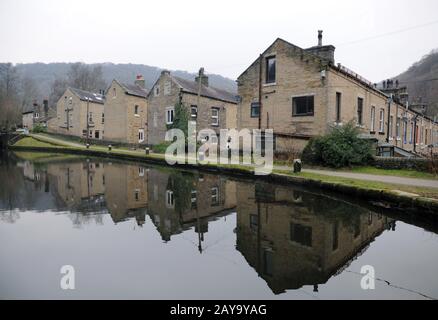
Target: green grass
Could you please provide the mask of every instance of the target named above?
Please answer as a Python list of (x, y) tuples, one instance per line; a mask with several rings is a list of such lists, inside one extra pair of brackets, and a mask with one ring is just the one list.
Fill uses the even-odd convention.
[(40, 148), (49, 147), (59, 147), (59, 145), (43, 141), (38, 140), (31, 137), (25, 137), (14, 144), (14, 146), (23, 147), (42, 147)]
[(423, 172), (414, 170), (404, 169), (383, 169), (372, 167), (358, 167), (342, 171), (348, 171), (348, 172), (368, 174), (378, 175), (393, 176), (413, 178), (424, 179), (437, 179), (438, 177), (431, 173)]
[(400, 191), (419, 195), (423, 197), (433, 198), (438, 199), (438, 188), (419, 187), (406, 185), (389, 184), (387, 183), (354, 179), (348, 178), (327, 176), (327, 175), (303, 172), (299, 174), (294, 174), (288, 171), (274, 170), (274, 174), (275, 173), (283, 174), (295, 177), (299, 177), (312, 180), (328, 182), (329, 183), (337, 183), (343, 185), (351, 186), (368, 189), (390, 191)]

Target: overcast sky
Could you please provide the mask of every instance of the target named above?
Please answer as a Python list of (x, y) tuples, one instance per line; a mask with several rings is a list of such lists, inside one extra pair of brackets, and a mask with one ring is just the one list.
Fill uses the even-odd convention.
[(314, 0), (298, 1), (286, 0), (252, 1), (232, 0), (193, 0), (177, 1), (159, 0), (151, 1), (129, 0), (116, 1), (80, 0), (0, 0), (0, 62), (26, 63), (31, 62), (88, 62), (140, 63), (165, 68), (195, 72), (203, 65), (207, 72), (220, 74), (234, 79), (263, 51), (278, 37), (305, 48), (317, 44), (317, 29), (324, 29), (324, 44), (336, 45), (336, 60), (374, 82), (399, 74), (424, 55), (438, 47), (438, 0), (370, 0), (360, 1), (344, 0), (320, 1)]

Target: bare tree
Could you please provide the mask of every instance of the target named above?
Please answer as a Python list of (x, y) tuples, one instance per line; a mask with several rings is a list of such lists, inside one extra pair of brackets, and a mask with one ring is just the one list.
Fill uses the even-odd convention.
[(21, 106), (22, 110), (27, 106), (32, 104), (34, 100), (38, 100), (41, 96), (38, 84), (36, 82), (33, 78), (26, 77), (22, 79), (21, 80), (21, 95), (20, 93), (21, 99)]
[(9, 129), (21, 122), (21, 108), (20, 108), (18, 92), (19, 78), (16, 68), (10, 63), (0, 64), (0, 125), (4, 128)]

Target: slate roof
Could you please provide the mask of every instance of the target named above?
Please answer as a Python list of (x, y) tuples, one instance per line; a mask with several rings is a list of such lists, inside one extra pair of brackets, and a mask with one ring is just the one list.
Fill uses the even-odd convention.
[(128, 84), (120, 82), (121, 81), (116, 80), (117, 83), (124, 89), (126, 94), (144, 98), (147, 98), (147, 96), (149, 92), (148, 90), (139, 86), (135, 84)]
[[(201, 96), (215, 99), (223, 101), (238, 104), (237, 96), (230, 92), (220, 89), (209, 86), (201, 85)], [(198, 82), (184, 79), (175, 76), (171, 76), (175, 83), (180, 86), (183, 91), (194, 94), (198, 94), (198, 89), (199, 87)]]
[(28, 105), (24, 107), (22, 113), (23, 114), (33, 113), (34, 111), (34, 106), (32, 105)]
[(104, 104), (105, 100), (105, 97), (100, 94), (90, 92), (78, 89), (72, 88), (70, 87), (69, 89), (77, 96), (78, 96), (81, 101), (85, 101), (89, 100), (91, 102), (100, 104)]

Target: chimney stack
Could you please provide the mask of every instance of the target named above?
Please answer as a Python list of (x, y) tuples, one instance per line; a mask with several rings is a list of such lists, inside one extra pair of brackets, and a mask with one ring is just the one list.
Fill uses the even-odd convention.
[(48, 102), (48, 101), (49, 100), (45, 99), (43, 101), (43, 106), (44, 112), (47, 117), (49, 109)]
[(145, 80), (143, 76), (141, 75), (137, 75), (135, 82), (135, 86), (136, 85), (144, 89), (145, 87)]
[(318, 46), (321, 47), (322, 45), (323, 34), (323, 30), (318, 30)]
[(209, 86), (209, 82), (208, 75), (207, 77), (204, 73), (204, 68), (201, 68), (199, 72), (199, 74), (195, 79), (195, 80), (198, 84), (200, 80), (201, 82), (201, 84), (207, 87)]

